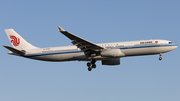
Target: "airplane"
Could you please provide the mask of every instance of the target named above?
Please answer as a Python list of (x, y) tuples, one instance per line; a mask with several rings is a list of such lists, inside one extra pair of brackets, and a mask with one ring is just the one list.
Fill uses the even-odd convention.
[(150, 55), (159, 54), (159, 60), (162, 60), (162, 53), (165, 53), (173, 50), (179, 47), (170, 41), (166, 40), (153, 39), (155, 40), (142, 40), (138, 41), (120, 42), (105, 43), (97, 44), (88, 41), (70, 33), (59, 26), (57, 26), (58, 30), (72, 41), (73, 46), (52, 47), (44, 48), (39, 48), (34, 46), (29, 43), (23, 38), (13, 29), (5, 29), (5, 31), (13, 47), (7, 46), (3, 46), (7, 49), (11, 51), (7, 54), (19, 56), (27, 58), (39, 60), (56, 62), (71, 61), (76, 61), (74, 60), (81, 61), (89, 61), (87, 64), (88, 70), (91, 71), (91, 70), (96, 68), (96, 61), (102, 61), (102, 65), (120, 65), (120, 58), (125, 57), (133, 56)]

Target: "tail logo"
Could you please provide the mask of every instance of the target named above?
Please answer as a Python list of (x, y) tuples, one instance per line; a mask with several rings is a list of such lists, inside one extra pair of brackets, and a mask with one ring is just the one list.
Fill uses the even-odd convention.
[(10, 35), (11, 40), (12, 38), (11, 43), (13, 43), (14, 46), (18, 46), (20, 43), (20, 38), (16, 37), (17, 36)]

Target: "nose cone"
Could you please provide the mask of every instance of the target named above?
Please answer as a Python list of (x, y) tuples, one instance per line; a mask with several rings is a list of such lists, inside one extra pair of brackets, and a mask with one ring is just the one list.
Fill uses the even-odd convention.
[(175, 49), (179, 46), (176, 45), (174, 49)]
[(171, 50), (173, 50), (177, 48), (179, 46), (175, 45), (173, 46), (172, 46)]
[(179, 46), (175, 45), (170, 45), (172, 46), (166, 47), (165, 51), (166, 50), (165, 52), (168, 52), (173, 50), (177, 48)]

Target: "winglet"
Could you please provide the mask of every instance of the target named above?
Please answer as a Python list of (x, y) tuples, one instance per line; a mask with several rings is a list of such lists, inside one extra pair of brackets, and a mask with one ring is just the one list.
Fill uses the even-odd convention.
[(58, 30), (61, 31), (66, 31), (63, 29), (59, 26), (57, 26)]

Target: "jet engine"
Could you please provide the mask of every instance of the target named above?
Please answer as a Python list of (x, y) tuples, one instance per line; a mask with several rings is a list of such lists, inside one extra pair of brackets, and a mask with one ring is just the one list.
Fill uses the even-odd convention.
[(119, 49), (105, 49), (107, 50), (103, 50), (101, 53), (101, 56), (104, 57), (120, 57), (125, 55), (120, 51), (122, 50)]
[(120, 65), (120, 58), (115, 59), (105, 60), (102, 60), (102, 65)]

